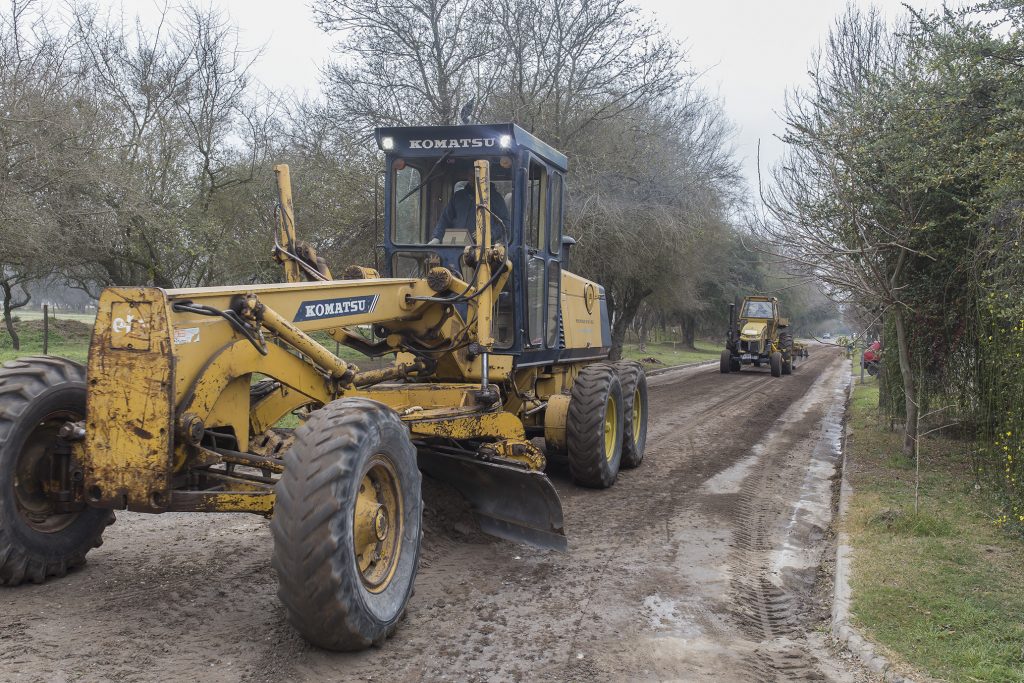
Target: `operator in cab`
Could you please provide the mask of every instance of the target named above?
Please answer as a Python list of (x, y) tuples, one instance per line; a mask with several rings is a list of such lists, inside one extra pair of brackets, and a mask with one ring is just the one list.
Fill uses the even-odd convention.
[[(471, 235), (476, 228), (474, 168), (470, 167), (461, 174), (460, 178), (466, 181), (462, 188), (456, 190), (442, 212), (432, 232), (428, 245), (437, 245), (442, 243), (446, 231), (450, 229), (465, 230)], [(510, 226), (510, 219), (507, 205), (502, 195), (492, 181), (490, 189), (491, 219), (491, 242), (508, 244), (505, 235)]]

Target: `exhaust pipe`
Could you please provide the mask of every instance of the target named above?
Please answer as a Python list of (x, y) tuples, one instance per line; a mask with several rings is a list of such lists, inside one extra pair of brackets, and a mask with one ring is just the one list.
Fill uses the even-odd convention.
[(736, 319), (736, 303), (729, 303), (729, 325), (727, 337), (727, 342), (729, 347), (732, 348), (735, 346)]

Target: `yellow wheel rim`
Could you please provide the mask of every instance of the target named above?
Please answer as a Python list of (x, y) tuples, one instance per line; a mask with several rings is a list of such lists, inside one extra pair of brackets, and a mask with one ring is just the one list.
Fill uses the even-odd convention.
[(635, 444), (638, 443), (641, 435), (641, 429), (643, 414), (643, 407), (642, 402), (641, 393), (638, 388), (634, 393), (632, 408), (632, 424), (633, 440)]
[(396, 572), (403, 533), (403, 518), (401, 486), (393, 464), (389, 457), (377, 453), (368, 463), (358, 489), (353, 520), (353, 548), (356, 562), (364, 587), (372, 593), (379, 593), (386, 589)]
[(613, 458), (618, 440), (617, 407), (617, 403), (614, 396), (609, 396), (606, 406), (606, 411), (604, 423), (605, 443), (605, 457), (610, 463)]

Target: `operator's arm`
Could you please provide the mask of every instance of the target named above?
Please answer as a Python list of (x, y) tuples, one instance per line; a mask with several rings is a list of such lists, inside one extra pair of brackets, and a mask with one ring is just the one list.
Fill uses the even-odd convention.
[(431, 234), (431, 243), (434, 244), (440, 243), (444, 236), (447, 229), (455, 227), (455, 222), (457, 215), (457, 206), (460, 195), (457, 191), (449, 201), (443, 210), (436, 225)]

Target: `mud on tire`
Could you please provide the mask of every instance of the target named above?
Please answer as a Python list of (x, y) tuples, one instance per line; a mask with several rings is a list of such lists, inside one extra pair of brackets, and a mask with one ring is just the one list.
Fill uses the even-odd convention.
[(648, 396), (646, 374), (640, 364), (633, 361), (619, 361), (614, 364), (617, 372), (623, 397), (623, 427), (622, 452), (620, 464), (621, 468), (633, 469), (640, 466), (644, 457), (646, 443), (648, 411)]
[[(345, 397), (318, 410), (295, 433), (295, 442), (285, 455), (285, 471), (276, 485), (276, 503), (271, 528), (274, 544), (272, 563), (278, 574), (278, 594), (294, 627), (310, 642), (325, 649), (351, 651), (382, 643), (397, 627), (412, 593), (419, 558), (422, 520), (421, 476), (407, 428), (389, 407), (367, 399)], [(368, 511), (373, 520), (359, 523), (357, 514), (363, 518)]]
[[(608, 488), (614, 484), (620, 467), (622, 454), (623, 404), (621, 387), (615, 368), (611, 365), (602, 363), (587, 366), (581, 370), (573, 385), (567, 419), (566, 432), (570, 473), (574, 481), (580, 485), (593, 488)], [(611, 410), (616, 412), (608, 418)]]
[(49, 466), (47, 447), (52, 444), (60, 427), (67, 421), (84, 419), (86, 408), (85, 368), (72, 361), (56, 357), (26, 357), (5, 363), (0, 369), (0, 585), (15, 586), (27, 581), (41, 583), (51, 576), (62, 577), (70, 570), (85, 564), (87, 552), (101, 545), (103, 530), (115, 520), (111, 510), (88, 508), (73, 512), (59, 513), (51, 509), (40, 479)]

